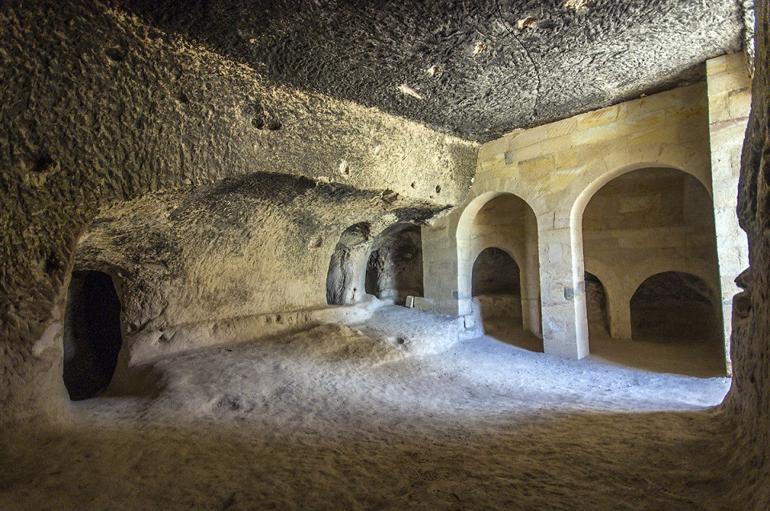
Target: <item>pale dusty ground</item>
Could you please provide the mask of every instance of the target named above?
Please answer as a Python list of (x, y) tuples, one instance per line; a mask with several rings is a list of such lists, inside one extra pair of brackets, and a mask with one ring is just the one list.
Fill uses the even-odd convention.
[(433, 318), (401, 307), (384, 307), (365, 327), (328, 325), (271, 340), (168, 357), (145, 372), (164, 384), (156, 397), (112, 396), (73, 404), (73, 424), (68, 430), (13, 434), (5, 440), (0, 475), (0, 510), (302, 509), (730, 509), (721, 496), (730, 485), (720, 461), (729, 428), (710, 407), (720, 402), (730, 383), (726, 378), (696, 378), (617, 367), (596, 358), (575, 363), (520, 349), (487, 337), (452, 344), (453, 324), (448, 318)]

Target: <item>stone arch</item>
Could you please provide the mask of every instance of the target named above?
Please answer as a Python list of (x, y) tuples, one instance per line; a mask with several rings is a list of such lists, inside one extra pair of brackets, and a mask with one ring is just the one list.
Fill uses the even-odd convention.
[[(522, 309), (524, 328), (537, 335), (541, 335), (539, 262), (537, 217), (529, 203), (513, 193), (491, 191), (479, 195), (466, 206), (459, 218), (455, 237), (457, 249), (457, 291), (456, 295), (459, 315), (465, 315), (473, 313), (472, 294), (472, 274), (473, 264), (481, 251), (492, 246), (504, 249), (513, 259), (520, 269)], [(490, 212), (496, 208), (501, 212), (497, 215), (490, 216)]]
[(63, 380), (71, 400), (81, 400), (95, 397), (108, 387), (117, 367), (119, 354), (123, 343), (121, 321), (121, 305), (113, 280), (108, 274), (93, 270), (73, 272), (68, 290), (64, 324)]
[(632, 268), (628, 273), (628, 282), (627, 286), (632, 295), (646, 280), (656, 275), (667, 272), (671, 272), (691, 274), (704, 282), (704, 283), (715, 296), (718, 296), (718, 285), (715, 279), (715, 268), (707, 266), (700, 261), (669, 261), (661, 259), (652, 259)]
[[(503, 292), (510, 294), (520, 294), (520, 268), (517, 258), (508, 250), (495, 246), (490, 245), (479, 251), (474, 258), (472, 273), (472, 296), (477, 296), (481, 294), (499, 294)], [(496, 275), (489, 275), (490, 271), (503, 270)], [(478, 275), (477, 270), (486, 271), (484, 276)], [(486, 268), (481, 267), (486, 264)]]
[[(702, 173), (682, 165), (678, 165), (657, 161), (642, 161), (620, 166), (611, 171), (603, 172), (596, 170), (587, 174), (597, 176), (576, 195), (570, 210), (570, 230), (571, 260), (573, 287), (577, 291), (574, 295), (575, 328), (578, 346), (588, 347), (588, 327), (585, 291), (585, 274), (586, 268), (584, 252), (583, 225), (584, 214), (587, 206), (598, 192), (613, 180), (630, 173), (647, 169), (666, 169), (683, 173), (695, 179), (704, 188), (706, 193), (711, 197), (710, 183)], [(628, 308), (626, 304), (626, 298), (620, 298), (624, 294), (621, 288), (627, 288), (627, 284), (609, 285), (605, 282), (605, 289), (610, 300), (615, 296), (616, 302), (613, 308), (616, 312), (623, 310), (624, 315), (628, 316)], [(622, 300), (625, 304), (619, 304), (616, 300)], [(611, 313), (611, 325), (615, 323)], [(627, 322), (627, 317), (620, 320)], [(612, 292), (608, 290), (614, 288)]]

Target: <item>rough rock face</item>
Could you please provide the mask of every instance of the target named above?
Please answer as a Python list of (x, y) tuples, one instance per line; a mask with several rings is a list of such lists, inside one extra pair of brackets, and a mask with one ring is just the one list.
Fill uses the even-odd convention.
[(740, 48), (744, 23), (741, 2), (733, 0), (657, 0), (635, 1), (599, 0), (505, 0), (410, 2), (263, 0), (176, 1), (124, 0), (118, 2), (167, 30), (176, 31), (284, 83), (341, 97), (426, 123), (452, 133), (479, 140), (491, 140), (515, 128), (528, 127), (594, 109), (700, 77), (704, 60)]
[(755, 72), (752, 88), (752, 106), (742, 158), (738, 213), (741, 227), (747, 232), (750, 252), (750, 268), (736, 281), (744, 291), (735, 297), (733, 315), (732, 358), (734, 371), (733, 384), (726, 402), (726, 408), (733, 419), (738, 433), (738, 444), (731, 452), (734, 471), (741, 479), (736, 497), (736, 508), (765, 509), (770, 501), (770, 238), (768, 231), (770, 224), (770, 131), (770, 61), (767, 56), (770, 46), (769, 7), (767, 2), (756, 2), (756, 51)]
[(102, 206), (150, 192), (178, 187), (187, 189), (229, 177), (267, 171), (305, 176), (320, 181), (342, 182), (360, 189), (381, 190), (389, 200), (399, 197), (425, 198), (438, 204), (458, 202), (467, 190), (474, 169), (477, 146), (372, 109), (323, 96), (269, 84), (259, 72), (175, 39), (123, 13), (90, 1), (40, 2), (5, 2), (0, 9), (0, 74), (5, 84), (0, 93), (0, 124), (7, 136), (0, 137), (0, 194), (12, 200), (3, 200), (0, 225), (0, 298), (0, 422), (18, 415), (38, 413), (44, 403), (59, 397), (43, 383), (60, 363), (59, 333), (51, 319), (62, 315), (61, 306), (76, 240)]
[(405, 220), (418, 220), (433, 215), (439, 208), (431, 204), (399, 199), (389, 202), (376, 192), (357, 190), (346, 186), (318, 183), (308, 179), (276, 174), (253, 174), (183, 191), (156, 192), (103, 210), (84, 235), (76, 252), (75, 270), (97, 270), (111, 274), (121, 292), (124, 323), (130, 335), (142, 330), (164, 330), (174, 325), (231, 318), (270, 312), (283, 312), (326, 305), (326, 275), (335, 246), (341, 235), (350, 225), (367, 225), (376, 232)]
[(383, 299), (393, 299), (398, 305), (404, 305), (407, 296), (423, 296), (423, 266), (421, 237), (419, 227), (399, 226), (399, 229), (393, 229), (383, 235), (377, 246), (372, 252), (367, 263), (366, 286), (366, 292)]

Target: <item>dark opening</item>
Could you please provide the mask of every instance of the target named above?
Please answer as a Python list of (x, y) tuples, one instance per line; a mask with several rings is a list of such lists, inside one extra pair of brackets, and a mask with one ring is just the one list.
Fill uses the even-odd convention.
[(631, 299), (631, 313), (632, 335), (633, 339), (678, 340), (701, 340), (718, 341), (720, 336), (720, 324), (711, 290), (703, 280), (696, 276), (681, 272), (663, 272), (650, 277), (641, 284)]
[(480, 310), (482, 320), (503, 319), (508, 320), (517, 326), (522, 326), (521, 294), (520, 289), (520, 270), (514, 259), (507, 252), (495, 247), (491, 247), (482, 251), (475, 260), (472, 270), (472, 295)]
[(609, 337), (609, 317), (607, 307), (607, 299), (604, 287), (600, 280), (594, 275), (586, 271), (584, 276), (588, 325), (590, 338), (604, 338)]
[(376, 246), (368, 258), (365, 282), (365, 292), (383, 299), (393, 299), (396, 304), (404, 306), (407, 296), (423, 296), (423, 273), (421, 235), (420, 226), (396, 226), (391, 230), (384, 233), (377, 241)]
[(67, 309), (64, 326), (64, 364), (63, 379), (71, 400), (81, 400), (91, 398), (97, 395), (109, 385), (117, 364), (118, 356), (122, 342), (120, 323), (120, 303), (111, 278), (106, 274), (95, 271), (74, 272), (69, 289)]

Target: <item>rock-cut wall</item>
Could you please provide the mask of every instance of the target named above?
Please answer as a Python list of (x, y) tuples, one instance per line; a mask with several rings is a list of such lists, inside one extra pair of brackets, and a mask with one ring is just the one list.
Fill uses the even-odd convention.
[(739, 223), (748, 235), (750, 268), (739, 277), (737, 283), (745, 290), (734, 298), (731, 354), (734, 370), (733, 383), (725, 404), (738, 438), (736, 444), (730, 447), (733, 463), (732, 472), (739, 481), (740, 492), (735, 495), (736, 509), (767, 509), (770, 502), (770, 157), (770, 61), (767, 56), (770, 45), (770, 29), (768, 25), (770, 7), (767, 2), (756, 2), (756, 36), (755, 71), (752, 87), (752, 105), (742, 157), (738, 202)]
[(188, 189), (230, 177), (267, 172), (304, 176), (320, 182), (340, 182), (358, 189), (387, 191), (387, 197), (424, 198), (439, 205), (459, 202), (470, 184), (476, 157), (476, 145), (370, 108), (272, 84), (254, 70), (144, 24), (134, 17), (91, 0), (12, 2), (0, 3), (0, 133), (0, 313), (0, 422), (49, 410), (51, 389), (42, 384), (51, 372), (60, 373), (60, 349), (53, 347), (53, 325), (72, 265), (76, 240), (102, 207), (155, 191), (179, 188)]

